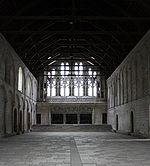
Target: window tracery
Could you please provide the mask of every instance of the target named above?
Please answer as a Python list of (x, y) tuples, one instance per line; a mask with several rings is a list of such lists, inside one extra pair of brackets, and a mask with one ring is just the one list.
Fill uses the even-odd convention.
[(85, 96), (97, 96), (97, 72), (95, 71), (90, 67), (85, 66), (82, 62), (76, 62), (73, 64), (69, 64), (69, 62), (63, 62), (55, 68), (53, 68), (49, 71), (47, 73), (47, 97), (60, 96), (78, 96), (76, 97)]

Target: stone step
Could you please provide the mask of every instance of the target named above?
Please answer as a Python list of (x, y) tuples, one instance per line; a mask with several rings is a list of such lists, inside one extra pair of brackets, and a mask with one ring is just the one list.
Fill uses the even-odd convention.
[(112, 129), (111, 125), (104, 124), (102, 125), (36, 125), (32, 126), (32, 131), (35, 132), (105, 132), (112, 131)]

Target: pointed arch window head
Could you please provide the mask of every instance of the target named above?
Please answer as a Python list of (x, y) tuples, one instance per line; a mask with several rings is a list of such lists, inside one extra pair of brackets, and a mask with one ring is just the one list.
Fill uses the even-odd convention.
[(75, 63), (75, 75), (78, 76), (78, 63)]
[(48, 72), (48, 78), (50, 78), (51, 74), (52, 73)]
[(66, 75), (70, 74), (69, 73), (69, 63), (67, 61), (66, 66)]
[(61, 74), (63, 77), (65, 73), (64, 72), (64, 68), (65, 70), (64, 65), (64, 63), (61, 63)]
[(21, 92), (23, 92), (23, 71), (21, 67), (19, 67), (18, 74), (18, 90)]
[(83, 75), (83, 66), (82, 62), (80, 62), (79, 67), (79, 74), (80, 76)]
[(94, 78), (96, 75), (96, 71), (94, 71), (93, 74)]
[(55, 75), (55, 69), (53, 69), (52, 72), (52, 79)]
[(90, 67), (88, 72), (90, 77), (92, 77), (92, 71)]

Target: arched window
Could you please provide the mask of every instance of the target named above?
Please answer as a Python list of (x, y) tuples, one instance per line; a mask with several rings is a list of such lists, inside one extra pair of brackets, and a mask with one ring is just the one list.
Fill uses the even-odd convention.
[(52, 96), (56, 96), (56, 80), (53, 80), (52, 85)]
[(83, 75), (83, 66), (82, 62), (80, 62), (79, 67), (79, 74), (80, 76)]
[(21, 67), (19, 67), (18, 74), (18, 89), (21, 93), (23, 90), (23, 71)]
[(75, 75), (78, 76), (78, 63), (75, 63)]
[(97, 96), (97, 72), (92, 70), (94, 67), (89, 67), (88, 68), (86, 63), (78, 62), (71, 63), (67, 62), (62, 62), (55, 68), (51, 68), (49, 72), (46, 73), (48, 74), (47, 81), (47, 97), (54, 96), (79, 96), (77, 97), (84, 96)]
[(64, 63), (61, 63), (61, 74), (63, 78), (64, 76)]

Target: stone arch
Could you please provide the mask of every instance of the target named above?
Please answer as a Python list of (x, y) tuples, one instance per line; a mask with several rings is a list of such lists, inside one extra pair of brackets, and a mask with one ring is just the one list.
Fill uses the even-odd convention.
[(27, 99), (25, 100), (24, 111), (24, 131), (27, 131), (28, 127), (28, 123), (26, 122), (28, 122), (28, 118), (27, 118), (29, 110), (29, 104)]
[(8, 101), (7, 99), (6, 110), (6, 118), (5, 116), (6, 122), (6, 133), (9, 134), (13, 132), (13, 95), (11, 91), (8, 91), (7, 97)]
[(28, 119), (28, 129), (30, 130), (31, 129), (32, 121), (33, 113), (33, 109), (31, 101), (29, 101), (29, 106)]
[(22, 133), (24, 130), (24, 101), (23, 97), (20, 97), (20, 103), (19, 116), (19, 131)]
[(5, 119), (6, 111), (6, 102), (7, 100), (5, 88), (2, 86), (0, 86), (0, 134), (5, 134), (6, 130), (6, 121), (5, 123), (6, 117)]
[(30, 123), (31, 125), (31, 109), (30, 102), (27, 100), (26, 99), (27, 105), (26, 118), (26, 125), (27, 129), (26, 127), (27, 131), (29, 131), (31, 127)]
[(24, 118), (23, 113), (23, 106), (24, 108), (23, 104), (22, 97), (18, 95), (17, 96), (18, 103), (17, 108), (17, 127), (18, 133), (22, 133), (23, 131), (23, 116)]
[(15, 106), (13, 113), (13, 129), (15, 133), (18, 133), (18, 123), (19, 115), (18, 114), (20, 106), (19, 95), (16, 95)]

